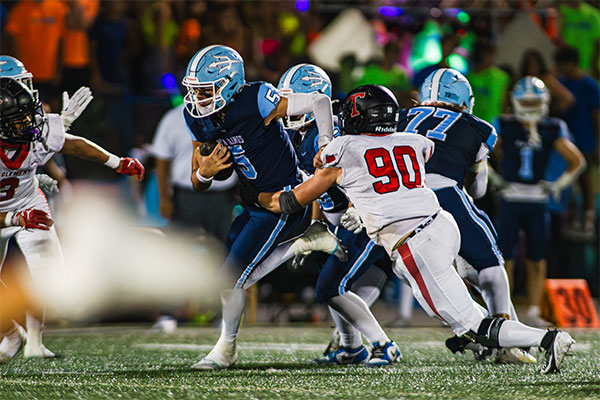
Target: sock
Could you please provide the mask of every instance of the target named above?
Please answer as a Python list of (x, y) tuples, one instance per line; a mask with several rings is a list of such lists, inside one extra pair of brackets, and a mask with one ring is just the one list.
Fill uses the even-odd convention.
[(42, 343), (41, 339), (42, 335), (42, 330), (43, 326), (42, 321), (39, 320), (27, 312), (26, 317), (27, 339), (26, 339), (28, 347), (39, 347)]
[(400, 317), (403, 320), (407, 321), (412, 319), (413, 307), (414, 298), (411, 287), (405, 283), (401, 281), (401, 289), (399, 309)]
[(362, 342), (360, 332), (349, 323), (336, 311), (333, 308), (329, 307), (330, 312), (333, 319), (337, 327), (340, 334), (340, 342), (343, 347), (354, 348), (361, 346)]
[(541, 329), (530, 327), (517, 321), (507, 320), (503, 322), (500, 328), (498, 336), (498, 342), (501, 347), (525, 347), (540, 346), (542, 339), (546, 333), (546, 331)]
[(479, 288), (486, 304), (490, 315), (504, 314), (511, 315), (511, 305), (510, 292), (508, 278), (506, 271), (503, 266), (495, 266), (493, 267), (485, 268), (479, 272)]
[(247, 279), (243, 286), (244, 289), (247, 289), (274, 270), (283, 264), (294, 256), (294, 251), (292, 247), (293, 242), (289, 242), (280, 245), (276, 248), (273, 251), (267, 258), (263, 260), (255, 267), (253, 271)]
[(345, 294), (329, 299), (328, 304), (341, 315), (344, 319), (350, 323), (360, 331), (370, 343), (378, 342), (388, 342), (389, 339), (373, 315), (365, 302), (353, 292), (346, 292)]
[(245, 303), (245, 291), (242, 289), (228, 289), (230, 290), (225, 290), (221, 293), (222, 313), (222, 328), (220, 340), (222, 339), (228, 341), (235, 341), (238, 331)]
[(362, 286), (352, 290), (359, 297), (366, 303), (369, 308), (372, 306), (379, 296), (381, 292), (379, 287), (375, 286)]

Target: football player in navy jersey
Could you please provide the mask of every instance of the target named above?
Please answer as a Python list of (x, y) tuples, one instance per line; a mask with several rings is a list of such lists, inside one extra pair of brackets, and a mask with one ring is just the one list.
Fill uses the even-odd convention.
[[(497, 245), (497, 234), (487, 215), (476, 207), (464, 189), (473, 197), (478, 198), (485, 194), (487, 185), (487, 159), (497, 140), (497, 135), (493, 126), (471, 114), (474, 101), (471, 86), (465, 77), (458, 71), (445, 67), (433, 72), (427, 77), (420, 90), (420, 105), (400, 111), (398, 131), (419, 134), (434, 141), (436, 150), (426, 165), (426, 185), (433, 189), (443, 209), (451, 213), (457, 222), (461, 236), (459, 256), (456, 262), (460, 273), (479, 289), (487, 306), (490, 316), (511, 319), (517, 319), (510, 297), (509, 284), (502, 255)], [(536, 362), (528, 354), (519, 349), (511, 349), (498, 352), (503, 361), (515, 361)], [(455, 352), (452, 338), (447, 344)]]
[[(290, 140), (277, 120), (286, 115), (300, 115), (312, 112), (319, 130), (318, 144), (322, 147), (333, 138), (333, 124), (330, 98), (322, 93), (294, 94), (283, 98), (276, 88), (265, 82), (245, 82), (243, 60), (235, 50), (221, 45), (212, 45), (199, 50), (189, 62), (183, 82), (188, 91), (184, 98), (185, 107), (184, 114), (192, 138), (194, 149), (191, 179), (195, 189), (199, 191), (206, 190), (217, 173), (233, 165), (241, 181), (256, 191), (269, 191), (293, 188), (302, 181), (297, 158)], [(256, 266), (297, 228), (308, 211), (304, 210), (293, 215), (278, 215), (253, 205), (248, 205), (232, 224), (226, 245), (229, 252), (223, 267), (226, 276), (232, 280), (231, 288), (222, 292), (222, 329), (220, 338), (211, 352), (192, 367), (196, 369), (216, 369), (229, 367), (237, 361), (236, 338), (244, 305), (244, 285), (256, 271)], [(201, 156), (200, 149), (203, 143), (213, 139), (219, 142), (208, 156)]]
[[(331, 224), (342, 243), (348, 251), (347, 259), (343, 260), (333, 254), (328, 257), (322, 266), (316, 285), (316, 295), (319, 302), (329, 304), (331, 313), (339, 332), (340, 344), (327, 349), (323, 357), (314, 361), (321, 364), (348, 364), (387, 365), (394, 360), (369, 359), (369, 352), (362, 342), (361, 331), (371, 343), (379, 342), (386, 343), (391, 342), (369, 309), (370, 305), (378, 298), (380, 287), (376, 286), (385, 282), (386, 273), (392, 275), (391, 262), (384, 249), (374, 244), (360, 226), (356, 233), (340, 226), (340, 220), (349, 203), (346, 197), (337, 186), (333, 186), (313, 204), (313, 223), (309, 229), (318, 232), (323, 229), (323, 225), (314, 221), (322, 219), (323, 214)], [(316, 172), (312, 162), (319, 149), (317, 141), (319, 132), (312, 114), (308, 113), (298, 117), (287, 116), (282, 119), (282, 123), (293, 143), (298, 157), (301, 169), (311, 175)], [(288, 69), (279, 80), (278, 88), (282, 94), (321, 92), (331, 97), (331, 82), (327, 74), (320, 67), (309, 64), (298, 64)], [(372, 272), (375, 276), (358, 281), (374, 263), (381, 265), (385, 272), (379, 270)], [(334, 123), (334, 137), (340, 136), (339, 128)], [(355, 293), (348, 291), (356, 282)], [(357, 287), (361, 282), (365, 286), (362, 291)], [(311, 240), (309, 234), (310, 245), (318, 240)]]
[[(499, 247), (507, 257), (506, 268), (511, 282), (514, 265), (514, 258), (520, 230), (525, 232), (527, 247), (527, 295), (529, 306), (526, 319), (529, 325), (540, 326), (549, 324), (540, 318), (540, 306), (546, 275), (546, 264), (545, 257), (547, 234), (549, 230), (548, 195), (559, 196), (561, 191), (573, 183), (585, 167), (585, 159), (579, 150), (569, 139), (568, 128), (563, 120), (547, 117), (550, 99), (549, 93), (542, 80), (532, 76), (526, 76), (516, 83), (511, 94), (514, 115), (504, 115), (492, 121), (500, 138), (494, 155), (501, 159), (499, 163), (499, 171), (504, 181), (498, 218)], [(567, 161), (567, 170), (554, 182), (545, 182), (544, 178), (550, 159), (550, 154), (554, 149)]]

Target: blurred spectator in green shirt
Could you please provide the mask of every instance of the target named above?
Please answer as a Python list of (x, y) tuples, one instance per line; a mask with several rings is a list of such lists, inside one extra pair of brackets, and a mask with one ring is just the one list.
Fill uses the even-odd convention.
[(569, 0), (560, 5), (561, 23), (561, 36), (566, 43), (578, 50), (580, 60), (579, 65), (585, 73), (591, 74), (598, 80), (598, 69), (599, 65), (598, 52), (598, 48), (600, 44), (600, 11), (595, 7), (581, 1)]
[(467, 78), (471, 84), (475, 101), (473, 109), (473, 114), (491, 123), (494, 118), (502, 113), (504, 108), (506, 95), (510, 82), (510, 77), (505, 71), (493, 65), (496, 53), (496, 46), (487, 40), (480, 38), (474, 45), (471, 57), (472, 65), (471, 72), (467, 73)]
[(375, 84), (384, 86), (393, 91), (398, 99), (405, 98), (407, 93), (411, 88), (406, 73), (397, 63), (399, 55), (399, 46), (395, 40), (392, 40), (384, 46), (384, 55), (383, 60), (379, 61), (371, 62), (365, 67), (364, 72), (357, 85)]

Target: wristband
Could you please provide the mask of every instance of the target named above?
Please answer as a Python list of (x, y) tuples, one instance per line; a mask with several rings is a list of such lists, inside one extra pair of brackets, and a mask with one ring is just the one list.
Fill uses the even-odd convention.
[(196, 174), (195, 174), (197, 178), (200, 182), (201, 183), (208, 183), (212, 182), (212, 181), (214, 177), (207, 178), (201, 175), (198, 168), (196, 171)]
[(17, 214), (18, 213), (13, 211), (9, 211), (6, 213), (5, 220), (5, 226), (7, 227), (14, 226), (18, 226), (18, 217), (15, 225), (14, 221), (15, 217)]
[(109, 153), (108, 154), (108, 160), (103, 164), (113, 169), (117, 169), (119, 167), (121, 159), (113, 154)]

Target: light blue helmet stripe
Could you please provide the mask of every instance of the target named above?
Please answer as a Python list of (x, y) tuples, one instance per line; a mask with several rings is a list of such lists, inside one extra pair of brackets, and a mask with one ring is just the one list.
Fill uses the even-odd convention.
[(442, 69), (438, 69), (435, 73), (432, 79), (431, 87), (430, 92), (430, 101), (437, 101), (438, 99), (439, 88), (441, 79), (443, 75), (443, 74), (448, 70), (444, 68)]
[(211, 45), (206, 47), (199, 52), (197, 53), (189, 67), (189, 72), (196, 72), (198, 67), (198, 65), (203, 56), (210, 50), (220, 45)]
[(289, 70), (283, 83), (283, 88), (287, 88), (286, 89), (290, 88), (291, 81), (293, 77), (297, 70), (307, 65), (309, 65), (305, 63), (301, 64), (299, 64), (293, 67)]

